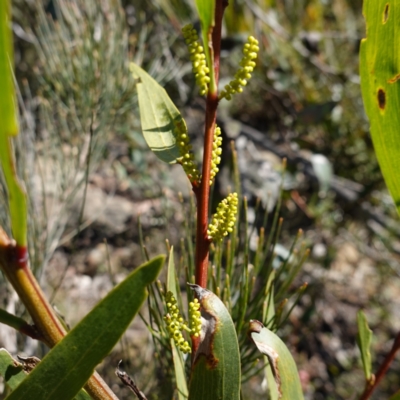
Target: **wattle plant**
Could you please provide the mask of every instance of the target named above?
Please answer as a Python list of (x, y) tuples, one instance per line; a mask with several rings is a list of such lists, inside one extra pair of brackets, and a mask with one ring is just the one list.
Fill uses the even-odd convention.
[[(230, 82), (224, 88), (219, 87), (222, 20), (227, 2), (223, 0), (196, 0), (201, 29), (199, 34), (191, 23), (182, 28), (182, 40), (186, 45), (198, 94), (205, 97), (203, 160), (196, 160), (185, 120), (163, 87), (137, 64), (131, 63), (130, 68), (137, 91), (142, 131), (148, 146), (162, 162), (181, 165), (191, 185), (196, 205), (190, 204), (192, 215), (185, 219), (181, 253), (188, 259), (176, 266), (172, 246), (169, 251), (166, 283), (156, 280), (164, 264), (164, 256), (153, 258), (132, 272), (103, 299), (78, 325), (68, 332), (43, 292), (30, 268), (28, 253), (27, 197), (18, 175), (13, 143), (19, 129), (12, 66), (13, 57), (10, 2), (0, 1), (0, 76), (4, 83), (0, 95), (0, 158), (2, 173), (7, 190), (10, 225), (9, 231), (0, 227), (0, 267), (32, 318), (33, 324), (0, 309), (0, 321), (20, 332), (44, 343), (50, 350), (43, 360), (29, 368), (11, 357), (5, 350), (0, 349), (0, 374), (11, 392), (7, 400), (67, 400), (74, 399), (117, 400), (116, 396), (94, 369), (114, 347), (146, 299), (150, 316), (147, 323), (156, 347), (160, 347), (158, 362), (165, 362), (173, 378), (170, 382), (178, 400), (238, 400), (243, 397), (241, 384), (261, 372), (268, 382), (269, 399), (302, 400), (303, 396), (298, 371), (288, 348), (275, 332), (291, 313), (284, 306), (288, 301), (288, 290), (308, 253), (300, 254), (296, 263), (293, 250), (300, 235), (299, 231), (288, 258), (276, 268), (274, 249), (282, 224), (277, 205), (269, 234), (261, 227), (254, 256), (249, 250), (247, 200), (240, 197), (240, 183), (217, 205), (214, 214), (210, 208), (210, 187), (215, 183), (222, 157), (222, 131), (216, 124), (219, 103), (239, 95), (249, 83), (257, 63), (259, 44), (255, 37), (249, 36), (243, 48), (243, 56)], [(400, 6), (393, 0), (365, 0), (364, 7), (367, 23), (367, 37), (361, 45), (361, 76), (364, 100), (376, 151), (388, 186), (398, 209), (400, 202), (399, 178), (400, 160), (398, 125), (400, 99), (399, 90), (398, 23), (400, 19)], [(400, 347), (400, 333), (376, 375), (372, 374), (370, 347), (372, 334), (361, 311), (358, 316), (359, 333), (358, 338), (366, 380), (366, 388), (360, 399), (368, 399)], [(116, 375), (142, 400), (147, 398), (132, 379), (118, 369)], [(294, 305), (308, 285), (303, 283), (294, 293)], [(233, 170), (238, 183), (237, 155), (233, 148)], [(192, 238), (192, 217), (196, 218), (194, 242)]]

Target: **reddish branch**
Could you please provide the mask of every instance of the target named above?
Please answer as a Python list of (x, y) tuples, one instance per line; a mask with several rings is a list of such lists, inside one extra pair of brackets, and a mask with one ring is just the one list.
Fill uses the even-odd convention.
[[(196, 271), (195, 275), (196, 283), (203, 287), (207, 287), (207, 277), (210, 243), (207, 234), (209, 211), (210, 175), (213, 138), (215, 128), (217, 107), (218, 107), (218, 90), (216, 89), (214, 93), (209, 91), (206, 102), (205, 130), (203, 159), (202, 178), (201, 185), (196, 192), (197, 202), (197, 221), (196, 244)], [(219, 78), (220, 52), (221, 39), (222, 19), (225, 8), (228, 3), (223, 0), (216, 0), (215, 17), (215, 24), (212, 33), (212, 51), (214, 58), (214, 67), (215, 83), (217, 89)]]
[(381, 366), (375, 376), (375, 379), (371, 379), (371, 380), (367, 382), (365, 389), (361, 396), (359, 400), (365, 400), (369, 399), (373, 392), (380, 382), (385, 375), (390, 365), (394, 359), (396, 354), (400, 349), (400, 331), (396, 337), (391, 350), (387, 355)]

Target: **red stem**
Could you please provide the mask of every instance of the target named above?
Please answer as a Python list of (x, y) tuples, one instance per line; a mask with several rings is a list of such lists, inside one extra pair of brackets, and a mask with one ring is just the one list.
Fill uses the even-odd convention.
[[(217, 107), (218, 107), (218, 89), (217, 91), (208, 93), (206, 101), (205, 131), (203, 161), (202, 176), (201, 184), (196, 194), (198, 207), (197, 212), (196, 252), (196, 270), (195, 274), (196, 284), (206, 288), (207, 284), (207, 278), (210, 242), (207, 236), (209, 209), (210, 175), (213, 138), (215, 128)], [(215, 8), (215, 22), (212, 34), (212, 51), (214, 58), (214, 71), (216, 88), (218, 85), (219, 76), (220, 54), (222, 19), (224, 10), (228, 3), (224, 0), (217, 0)]]
[(367, 382), (365, 389), (361, 396), (359, 400), (365, 400), (369, 399), (373, 392), (380, 382), (385, 375), (387, 371), (395, 357), (396, 353), (400, 350), (400, 331), (396, 337), (391, 350), (387, 355), (381, 366), (375, 376), (375, 378)]

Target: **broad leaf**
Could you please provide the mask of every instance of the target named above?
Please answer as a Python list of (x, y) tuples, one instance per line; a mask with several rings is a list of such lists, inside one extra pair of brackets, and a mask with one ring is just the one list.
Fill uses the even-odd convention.
[(360, 52), (360, 68), (362, 95), (366, 112), (369, 119), (371, 134), (376, 154), (386, 183), (399, 213), (400, 213), (400, 115), (400, 54), (398, 44), (400, 40), (400, 31), (399, 27), (400, 15), (400, 2), (393, 0), (365, 0), (363, 9), (366, 20), (367, 33), (366, 38), (362, 40)]
[(146, 287), (155, 280), (164, 262), (164, 257), (160, 256), (139, 267), (109, 293), (93, 310), (52, 349), (22, 383), (11, 394), (6, 400), (29, 400), (33, 399), (48, 400), (70, 400), (76, 395), (92, 374), (96, 366), (107, 356), (131, 322), (147, 295)]
[(189, 400), (239, 400), (240, 396), (240, 359), (238, 343), (235, 327), (228, 311), (222, 301), (213, 293), (196, 285), (189, 285), (196, 293), (201, 305), (202, 323), (202, 330), (200, 343), (193, 362), (189, 387)]
[(253, 320), (250, 323), (250, 327), (249, 331), (251, 338), (261, 353), (267, 356), (272, 369), (277, 391), (278, 391), (278, 399), (283, 400), (300, 400), (304, 399), (301, 387), (299, 376), (295, 362), (287, 347), (279, 337), (271, 331), (263, 326), (259, 321)]
[(177, 158), (181, 157), (179, 150), (176, 144), (177, 130), (177, 125), (186, 128), (185, 121), (163, 87), (158, 84), (151, 76), (136, 64), (131, 63), (130, 68), (134, 78), (137, 79), (137, 88), (140, 112), (140, 116), (143, 134), (148, 145), (158, 158), (167, 163), (175, 163)]
[[(172, 354), (174, 365), (174, 370), (177, 387), (178, 399), (180, 400), (184, 400), (188, 398), (188, 390), (187, 385), (183, 358), (182, 353), (178, 350), (174, 340), (170, 339), (171, 344)], [(174, 261), (173, 246), (171, 246), (169, 257), (167, 277), (167, 290), (173, 293), (174, 297), (178, 300), (176, 278), (175, 266)]]
[(371, 358), (370, 349), (372, 338), (372, 332), (368, 325), (368, 323), (364, 312), (360, 310), (357, 314), (358, 333), (357, 338), (357, 343), (360, 350), (364, 372), (367, 381), (371, 380), (372, 372), (372, 362)]

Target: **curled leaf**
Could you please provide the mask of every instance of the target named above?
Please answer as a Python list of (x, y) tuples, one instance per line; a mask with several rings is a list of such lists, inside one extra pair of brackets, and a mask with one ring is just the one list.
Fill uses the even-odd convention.
[(238, 343), (234, 324), (228, 311), (221, 300), (212, 292), (197, 285), (189, 284), (190, 288), (195, 291), (197, 297), (201, 304), (202, 328), (199, 346), (194, 357), (189, 388), (189, 400), (239, 400), (240, 396), (240, 359)]
[(300, 400), (304, 399), (301, 387), (300, 380), (296, 365), (293, 358), (284, 342), (274, 333), (262, 325), (262, 323), (256, 320), (251, 320), (250, 323), (249, 333), (253, 341), (261, 353), (267, 356), (271, 367), (278, 392), (278, 398), (281, 400)]

